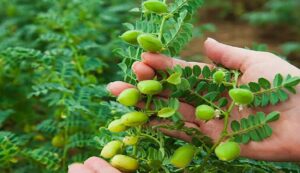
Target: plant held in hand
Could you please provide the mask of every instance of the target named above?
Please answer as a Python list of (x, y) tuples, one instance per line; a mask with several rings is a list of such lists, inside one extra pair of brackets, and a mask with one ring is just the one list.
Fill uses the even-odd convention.
[[(266, 79), (260, 78), (257, 83), (253, 82), (241, 85), (238, 81), (242, 72), (219, 67), (213, 68), (207, 66), (201, 67), (196, 65), (191, 67), (173, 66), (169, 69), (156, 71), (155, 77), (151, 80), (138, 81), (135, 75), (130, 69), (134, 62), (140, 59), (141, 54), (145, 51), (164, 54), (170, 56), (176, 56), (186, 43), (191, 39), (192, 27), (187, 19), (201, 6), (203, 0), (175, 0), (171, 3), (166, 4), (166, 1), (149, 0), (144, 2), (140, 8), (141, 18), (135, 25), (125, 24), (130, 31), (141, 31), (142, 34), (133, 36), (131, 40), (137, 39), (138, 45), (132, 45), (132, 41), (128, 41), (123, 38), (126, 43), (127, 49), (118, 49), (117, 53), (124, 58), (120, 66), (124, 74), (124, 81), (132, 84), (136, 88), (131, 89), (136, 96), (132, 96), (128, 89), (119, 94), (117, 101), (124, 106), (137, 106), (130, 107), (111, 122), (108, 127), (111, 132), (120, 131), (120, 133), (112, 133), (112, 139), (118, 140), (122, 139), (125, 144), (121, 153), (110, 160), (111, 164), (122, 171), (153, 172), (198, 172), (217, 169), (220, 165), (229, 172), (234, 166), (236, 170), (245, 170), (250, 163), (237, 161), (241, 152), (240, 144), (245, 144), (251, 141), (259, 142), (271, 136), (272, 130), (269, 123), (278, 120), (281, 115), (275, 110), (267, 114), (259, 112), (237, 121), (229, 121), (234, 108), (261, 107), (285, 101), (289, 91), (293, 91), (300, 81), (299, 77), (276, 75), (273, 81), (273, 85)], [(222, 131), (214, 142), (195, 128), (185, 126), (184, 119), (180, 112), (180, 104), (179, 100), (196, 107), (194, 114), (198, 120), (207, 122), (217, 119), (222, 120), (224, 125)], [(180, 140), (164, 135), (161, 130), (167, 133), (173, 131), (190, 135), (189, 144)], [(111, 124), (120, 119), (120, 127), (126, 126), (121, 130), (111, 130)], [(122, 158), (128, 161), (128, 165), (118, 162)], [(147, 123), (154, 119), (155, 124), (151, 126)], [(235, 167), (234, 161), (239, 163), (239, 168)], [(167, 99), (160, 96), (168, 95)], [(103, 128), (101, 133), (106, 133)]]

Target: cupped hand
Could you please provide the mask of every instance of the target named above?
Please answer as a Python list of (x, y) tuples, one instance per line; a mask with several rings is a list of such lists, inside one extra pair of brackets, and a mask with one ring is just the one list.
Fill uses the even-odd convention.
[(69, 166), (68, 173), (121, 173), (120, 171), (113, 167), (108, 163), (104, 160), (97, 157), (92, 157), (88, 159), (82, 164), (80, 163), (75, 163)]
[[(242, 150), (241, 155), (245, 157), (262, 160), (279, 161), (293, 161), (300, 160), (300, 135), (298, 134), (300, 130), (300, 108), (299, 104), (300, 98), (300, 94), (291, 95), (288, 101), (275, 106), (271, 106), (261, 109), (247, 108), (241, 111), (234, 109), (230, 118), (230, 121), (237, 119), (238, 120), (258, 111), (263, 111), (266, 113), (273, 111), (278, 111), (282, 114), (278, 121), (271, 123), (273, 133), (271, 137), (260, 142), (251, 142), (242, 146)], [(206, 54), (215, 64), (221, 64), (230, 69), (235, 69), (239, 70), (243, 73), (239, 80), (239, 84), (246, 84), (250, 82), (256, 82), (258, 78), (263, 77), (271, 81), (278, 72), (284, 76), (289, 74), (293, 76), (300, 76), (300, 70), (292, 65), (273, 54), (266, 52), (255, 51), (234, 47), (220, 43), (212, 39), (206, 39), (204, 46)], [(132, 67), (139, 81), (142, 80), (152, 79), (155, 75), (155, 70), (165, 70), (173, 67), (177, 65), (183, 66), (193, 66), (197, 65), (201, 67), (208, 65), (213, 69), (214, 65), (195, 62), (187, 62), (182, 60), (174, 59), (159, 54), (143, 53), (141, 62), (135, 62)], [(197, 128), (204, 133), (216, 141), (220, 134), (223, 128), (223, 120), (212, 120), (206, 123), (195, 119), (195, 108), (188, 104), (182, 102), (179, 110), (182, 114), (187, 127)], [(112, 94), (116, 96), (121, 93), (124, 89), (135, 87), (127, 83), (117, 81), (109, 84), (108, 88)], [(191, 137), (179, 132), (163, 131), (171, 136), (183, 139), (188, 141)], [(165, 97), (169, 96), (163, 92), (160, 96)], [(296, 91), (300, 92), (299, 86)]]

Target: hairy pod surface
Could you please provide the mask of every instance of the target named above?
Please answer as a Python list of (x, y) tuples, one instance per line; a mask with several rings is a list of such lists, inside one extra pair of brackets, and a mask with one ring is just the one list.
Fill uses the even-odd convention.
[(142, 112), (137, 112), (137, 111), (135, 112), (131, 112), (126, 114), (121, 117), (122, 123), (127, 126), (133, 127), (145, 124), (148, 120), (149, 118), (146, 114)]
[(171, 164), (178, 168), (184, 168), (189, 165), (193, 158), (195, 153), (196, 149), (193, 145), (188, 144), (183, 146), (182, 146), (177, 149), (171, 158), (170, 163), (171, 161)]
[(160, 93), (162, 91), (163, 87), (161, 83), (155, 80), (146, 80), (139, 82), (137, 85), (138, 90), (142, 93), (145, 94), (150, 95), (154, 95)]
[(136, 136), (125, 136), (123, 139), (123, 143), (126, 145), (135, 145), (138, 141), (138, 137)]
[(65, 143), (65, 140), (63, 135), (59, 134), (55, 136), (54, 136), (51, 141), (51, 144), (56, 147), (63, 147)]
[(135, 88), (128, 88), (130, 89), (125, 89), (124, 91), (120, 93), (117, 99), (118, 102), (126, 106), (134, 106), (138, 103), (140, 96), (140, 92)]
[(215, 152), (215, 153), (220, 160), (225, 161), (230, 161), (236, 159), (240, 154), (240, 147), (238, 143), (230, 141), (225, 141), (227, 142), (221, 143), (216, 147)]
[(216, 71), (213, 75), (213, 78), (214, 82), (218, 83), (219, 84), (223, 82), (225, 77), (225, 72), (221, 70), (218, 70), (220, 71)]
[(124, 124), (123, 124), (121, 119), (116, 119), (118, 120), (114, 120), (108, 125), (108, 129), (110, 132), (114, 132), (116, 133), (125, 131), (127, 128)]
[(142, 32), (138, 30), (131, 30), (127, 31), (120, 36), (121, 39), (128, 43), (133, 44), (138, 44), (137, 39), (140, 34), (142, 34)]
[(160, 39), (155, 36), (152, 34), (143, 34), (139, 35), (137, 39), (140, 46), (141, 47), (146, 51), (152, 52), (156, 53), (154, 52), (160, 52), (162, 50), (163, 46), (163, 45)]
[(115, 140), (113, 141), (112, 141), (106, 144), (103, 148), (100, 154), (103, 158), (109, 159), (113, 157), (117, 154), (121, 153), (123, 145), (123, 143), (121, 141)]
[(229, 92), (229, 96), (230, 96), (232, 100), (238, 104), (245, 105), (249, 104), (253, 101), (254, 97), (254, 95), (250, 90), (246, 89), (238, 88), (234, 88), (236, 89), (231, 89)]
[(149, 0), (145, 2), (144, 1), (143, 5), (145, 9), (151, 12), (158, 13), (164, 13), (168, 12), (168, 8), (166, 3), (156, 0)]
[(207, 120), (205, 121), (213, 119), (215, 116), (215, 110), (210, 106), (203, 104), (204, 105), (199, 105), (196, 109), (196, 117), (201, 120)]
[(111, 163), (112, 166), (122, 171), (127, 172), (133, 172), (137, 170), (139, 166), (138, 161), (135, 159), (131, 157), (125, 155), (121, 155), (120, 154), (116, 155), (112, 158), (110, 163)]

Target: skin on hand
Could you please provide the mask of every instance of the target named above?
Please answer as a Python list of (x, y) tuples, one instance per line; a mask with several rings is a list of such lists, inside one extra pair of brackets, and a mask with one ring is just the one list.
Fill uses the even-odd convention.
[[(260, 142), (252, 142), (241, 146), (242, 150), (241, 155), (245, 157), (262, 160), (277, 161), (295, 161), (300, 160), (300, 136), (297, 131), (300, 131), (300, 109), (299, 104), (300, 98), (299, 94), (290, 96), (288, 101), (277, 105), (264, 108), (246, 108), (242, 111), (234, 109), (230, 118), (230, 121), (237, 119), (238, 120), (258, 111), (262, 111), (268, 113), (275, 110), (280, 112), (281, 116), (278, 121), (271, 123), (273, 133), (271, 137)], [(255, 83), (261, 76), (271, 81), (278, 72), (284, 76), (289, 74), (293, 76), (300, 76), (300, 70), (296, 67), (275, 55), (267, 52), (263, 52), (255, 51), (234, 47), (220, 43), (210, 38), (205, 41), (204, 46), (206, 54), (215, 64), (221, 64), (227, 68), (240, 70), (243, 74), (239, 80), (239, 84), (244, 84), (255, 81)], [(165, 70), (173, 67), (177, 65), (184, 66), (192, 66), (197, 65), (201, 67), (208, 65), (213, 69), (214, 65), (195, 62), (187, 62), (182, 60), (174, 59), (159, 54), (147, 53), (143, 53), (141, 62), (135, 62), (132, 68), (136, 75), (138, 80), (145, 80), (152, 79), (155, 75), (155, 70)], [(209, 136), (215, 141), (219, 136), (223, 128), (223, 120), (212, 120), (206, 123), (195, 119), (195, 108), (187, 103), (181, 103), (179, 111), (183, 114), (186, 127), (193, 127), (198, 129)], [(125, 89), (135, 87), (127, 83), (118, 81), (109, 84), (108, 89), (113, 95), (117, 96)], [(183, 133), (171, 131), (162, 130), (168, 135), (189, 141), (190, 137)], [(168, 93), (163, 92), (159, 95), (162, 97), (168, 97)], [(161, 122), (150, 122), (152, 124), (163, 123)], [(296, 90), (300, 93), (300, 86)], [(143, 106), (142, 102), (139, 106)]]
[(68, 173), (121, 173), (120, 171), (115, 168), (114, 168), (108, 163), (104, 160), (97, 157), (92, 157), (88, 159), (82, 164), (80, 163), (75, 163), (69, 166)]
[[(246, 145), (242, 145), (242, 156), (255, 159), (275, 161), (295, 161), (300, 160), (300, 134), (298, 135), (300, 119), (300, 108), (298, 104), (300, 100), (300, 94), (291, 96), (287, 102), (274, 106), (270, 106), (262, 109), (256, 108), (255, 109), (247, 108), (242, 111), (233, 110), (230, 120), (240, 119), (258, 111), (263, 111), (267, 113), (275, 110), (280, 112), (281, 116), (279, 120), (271, 124), (274, 133), (271, 137), (260, 142), (251, 142)], [(220, 43), (212, 39), (206, 39), (204, 47), (207, 55), (211, 60), (217, 64), (221, 64), (230, 69), (239, 69), (243, 74), (239, 80), (240, 84), (256, 81), (261, 77), (266, 78), (271, 81), (278, 72), (285, 76), (290, 73), (293, 76), (300, 76), (300, 70), (294, 66), (274, 55), (267, 52), (261, 52), (248, 50), (230, 46)], [(138, 80), (145, 80), (152, 79), (155, 75), (155, 70), (164, 70), (179, 65), (183, 67), (197, 65), (201, 67), (207, 65), (212, 68), (215, 66), (207, 64), (194, 62), (186, 62), (182, 60), (174, 59), (162, 55), (149, 53), (143, 53), (141, 62), (135, 62), (133, 65), (133, 70), (137, 76)], [(190, 127), (197, 128), (201, 131), (209, 136), (214, 140), (216, 140), (223, 128), (223, 120), (212, 120), (206, 123), (195, 119), (195, 108), (189, 104), (181, 102), (179, 110), (184, 116), (185, 126)], [(91, 157), (83, 163), (75, 163), (69, 166), (68, 173), (122, 173), (114, 168), (104, 160), (97, 157)], [(107, 88), (113, 95), (117, 96), (125, 89), (135, 87), (127, 83), (117, 81), (109, 84)], [(181, 132), (168, 131), (161, 129), (168, 135), (188, 141), (192, 138)], [(161, 92), (160, 97), (168, 97), (168, 92)], [(150, 122), (155, 125), (163, 122)], [(145, 103), (140, 103), (139, 106), (142, 107)], [(300, 86), (296, 90), (300, 93)]]

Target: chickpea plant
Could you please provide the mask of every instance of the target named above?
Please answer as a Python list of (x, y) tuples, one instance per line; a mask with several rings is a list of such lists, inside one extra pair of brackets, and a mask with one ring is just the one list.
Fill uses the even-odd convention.
[[(138, 61), (142, 52), (162, 53), (172, 57), (177, 56), (184, 46), (192, 37), (192, 26), (189, 22), (192, 15), (202, 5), (202, 0), (175, 0), (171, 2), (154, 0), (142, 1), (142, 7), (131, 11), (141, 13), (140, 19), (134, 24), (125, 24), (129, 30), (121, 35), (127, 48), (117, 50), (118, 54), (124, 59), (120, 66), (125, 75), (124, 80), (136, 86), (135, 88), (126, 89), (117, 97), (117, 101), (128, 108), (123, 115), (115, 117), (107, 126), (107, 130), (101, 128), (101, 137), (96, 137), (97, 141), (102, 145), (101, 156), (109, 161), (116, 168), (125, 172), (237, 172), (248, 170), (263, 172), (275, 171), (269, 164), (256, 164), (250, 160), (239, 158), (241, 150), (239, 144), (245, 144), (251, 141), (259, 142), (271, 136), (273, 131), (269, 124), (280, 118), (280, 113), (275, 110), (270, 113), (259, 112), (237, 121), (228, 121), (233, 109), (237, 107), (240, 111), (246, 107), (264, 107), (270, 105), (275, 105), (288, 99), (288, 92), (295, 93), (295, 87), (300, 83), (300, 78), (278, 74), (274, 78), (273, 83), (261, 77), (257, 82), (251, 82), (242, 86), (238, 82), (241, 72), (220, 67), (212, 69), (206, 66), (202, 68), (198, 66), (188, 67), (177, 66), (165, 71), (157, 71), (155, 79), (150, 80), (138, 81), (130, 69), (133, 62)], [(210, 138), (206, 136), (196, 129), (185, 127), (179, 109), (179, 100), (195, 106), (195, 115), (197, 120), (206, 122), (215, 119), (223, 119), (224, 127), (214, 145)], [(192, 139), (189, 143), (164, 135), (160, 130), (170, 130), (188, 134)], [(167, 90), (171, 93), (168, 99), (158, 97), (163, 90)], [(160, 122), (169, 122), (161, 123), (151, 126), (146, 124), (153, 119)], [(136, 107), (139, 102), (145, 102), (143, 107)], [(111, 141), (105, 139), (112, 139)]]

